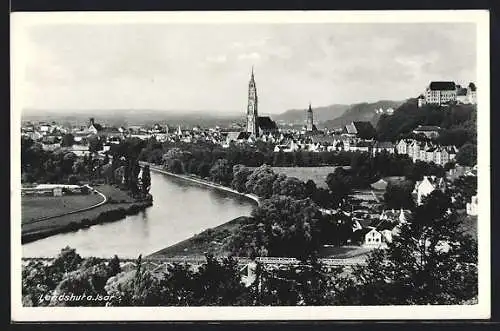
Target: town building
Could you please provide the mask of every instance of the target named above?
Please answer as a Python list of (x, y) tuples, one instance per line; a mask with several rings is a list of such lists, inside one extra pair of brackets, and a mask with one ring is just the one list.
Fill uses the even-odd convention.
[(425, 102), (428, 104), (437, 104), (439, 105), (447, 103), (451, 101), (455, 101), (457, 96), (456, 86), (454, 82), (448, 81), (432, 81), (426, 89), (424, 94), (425, 98)]
[(227, 147), (233, 142), (238, 144), (248, 142), (251, 136), (251, 133), (242, 131), (240, 132), (228, 132), (227, 134), (225, 147)]
[(466, 205), (466, 211), (467, 215), (473, 216), (477, 216), (478, 214), (478, 199), (477, 195), (475, 195), (471, 197), (471, 202), (468, 202)]
[(432, 81), (425, 90), (424, 94), (419, 95), (417, 99), (418, 107), (421, 107), (426, 104), (432, 104), (443, 105), (454, 102), (464, 104), (477, 104), (476, 91), (476, 87), (474, 83), (470, 82), (467, 88), (465, 88), (451, 81)]
[(396, 152), (401, 155), (408, 155), (414, 162), (418, 161), (427, 162), (433, 162), (444, 167), (445, 164), (454, 160), (458, 151), (458, 149), (454, 146), (446, 146), (436, 145), (429, 142), (420, 142), (414, 139), (402, 139), (396, 143)]
[(414, 134), (426, 136), (424, 137), (431, 139), (439, 137), (439, 136), (441, 129), (439, 126), (424, 126), (420, 125), (412, 131)]
[(248, 90), (247, 118), (246, 131), (252, 134), (256, 137), (258, 137), (258, 122), (257, 124), (258, 116), (258, 101), (257, 90), (254, 76), (253, 65), (252, 67), (251, 78), (250, 78)]
[(306, 122), (306, 132), (310, 132), (317, 131), (317, 129), (313, 122), (313, 112), (311, 106), (311, 105), (309, 102), (309, 107), (307, 111)]
[(255, 80), (253, 66), (252, 68), (251, 77), (249, 82), (248, 93), (247, 118), (246, 131), (253, 135), (253, 137), (257, 138), (264, 134), (273, 133), (278, 131), (278, 128), (275, 122), (271, 120), (271, 118), (267, 116), (261, 117), (258, 116), (258, 98), (256, 85)]
[(389, 141), (387, 142), (382, 142), (376, 141), (373, 146), (372, 149), (372, 153), (374, 157), (377, 153), (379, 153), (386, 152), (390, 154), (393, 154), (395, 151), (395, 147), (393, 143)]
[(421, 205), (424, 198), (437, 189), (444, 190), (446, 186), (444, 178), (439, 178), (435, 176), (423, 176), (423, 181), (417, 181), (413, 194), (416, 194), (417, 200), (417, 205)]
[(102, 130), (102, 126), (99, 124), (95, 123), (95, 122), (94, 118), (90, 118), (89, 123), (88, 132), (95, 135), (96, 134)]
[(476, 85), (472, 82), (470, 83), (469, 84), (467, 90), (468, 99), (468, 103), (475, 104), (477, 104), (477, 96)]
[(358, 137), (364, 139), (370, 139), (374, 137), (376, 132), (375, 129), (371, 123), (367, 121), (354, 121), (349, 124), (347, 124), (344, 128), (344, 134), (355, 137)]

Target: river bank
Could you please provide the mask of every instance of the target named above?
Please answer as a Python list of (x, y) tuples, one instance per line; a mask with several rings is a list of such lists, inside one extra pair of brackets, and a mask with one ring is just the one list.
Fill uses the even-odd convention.
[[(220, 190), (226, 192), (243, 197), (250, 200), (254, 202), (258, 205), (260, 204), (260, 200), (256, 195), (243, 193), (237, 191), (229, 187), (217, 184), (200, 178), (193, 175), (175, 174), (171, 172), (165, 170), (160, 167), (155, 165), (149, 164), (151, 170), (162, 174), (181, 179)], [(145, 162), (141, 162), (142, 164), (146, 164)]]
[[(208, 252), (218, 256), (226, 255), (230, 254), (226, 245), (233, 235), (245, 224), (249, 222), (251, 218), (247, 216), (241, 216), (215, 227), (206, 229), (198, 234), (195, 235), (175, 244), (162, 249), (147, 256), (146, 258), (160, 258), (184, 256), (184, 257), (205, 255), (203, 254)], [(242, 193), (225, 186), (219, 185), (197, 177), (172, 173), (154, 165), (150, 165), (150, 170), (169, 176), (177, 178), (219, 190), (248, 199), (257, 205), (260, 203), (259, 199), (256, 195)]]
[(146, 256), (146, 258), (152, 258), (183, 257), (202, 256), (206, 253), (212, 253), (213, 255), (220, 256), (231, 254), (226, 245), (235, 233), (245, 224), (250, 221), (250, 217), (242, 216), (215, 227), (207, 229), (198, 234)]
[(105, 197), (105, 201), (101, 204), (76, 212), (69, 212), (58, 216), (41, 219), (37, 221), (25, 222), (22, 223), (21, 239), (22, 244), (28, 243), (62, 233), (72, 232), (87, 228), (93, 225), (117, 221), (122, 219), (129, 215), (133, 215), (153, 205), (152, 197), (142, 200), (137, 200), (130, 197), (123, 191), (111, 185), (101, 185), (97, 191), (101, 195)]

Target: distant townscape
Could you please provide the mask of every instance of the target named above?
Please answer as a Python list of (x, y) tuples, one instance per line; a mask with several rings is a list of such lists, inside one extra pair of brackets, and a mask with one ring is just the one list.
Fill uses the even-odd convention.
[[(335, 118), (318, 123), (311, 103), (304, 107), (302, 126), (260, 115), (256, 78), (252, 67), (248, 87), (248, 102), (244, 113), (245, 123), (211, 127), (172, 125), (161, 121), (150, 125), (111, 126), (100, 123), (96, 112), (85, 125), (24, 121), (21, 128), (23, 242), (27, 243), (103, 223), (117, 221), (147, 208), (168, 208), (170, 201), (155, 201), (152, 182), (154, 176), (163, 175), (249, 199), (257, 204), (250, 216), (243, 216), (215, 228), (205, 229), (193, 237), (139, 259), (121, 259), (119, 250), (112, 260), (84, 259), (69, 247), (52, 260), (27, 260), (24, 270), (23, 293), (26, 305), (67, 305), (53, 300), (40, 300), (40, 286), (58, 293), (73, 291), (108, 296), (107, 305), (288, 305), (395, 304), (471, 304), (477, 299), (477, 265), (476, 228), (478, 211), (477, 178), (476, 86), (471, 82), (466, 89), (452, 82), (430, 82), (424, 94), (399, 102), (354, 105)], [(186, 201), (186, 208), (197, 207), (197, 201)], [(324, 123), (344, 123), (333, 127)]]

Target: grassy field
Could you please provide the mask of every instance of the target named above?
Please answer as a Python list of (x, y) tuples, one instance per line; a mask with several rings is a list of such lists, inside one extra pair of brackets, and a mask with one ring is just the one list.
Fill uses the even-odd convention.
[(368, 253), (373, 249), (357, 246), (343, 246), (341, 247), (324, 247), (320, 250), (318, 254), (320, 258), (336, 258), (340, 259), (349, 258), (364, 255)]
[[(111, 185), (102, 185), (94, 187), (112, 201), (116, 201), (113, 203), (107, 203), (96, 208), (87, 211), (83, 211), (78, 213), (60, 216), (38, 222), (34, 221), (22, 222), (22, 233), (25, 234), (42, 231), (48, 231), (63, 227), (73, 222), (78, 223), (85, 219), (91, 220), (96, 218), (103, 212), (114, 210), (121, 208), (128, 208), (134, 201), (127, 193)], [(79, 208), (74, 208), (71, 210), (78, 209)], [(97, 194), (96, 196), (100, 198)]]
[(199, 234), (156, 252), (148, 256), (156, 258), (164, 257), (185, 256), (203, 256), (206, 251), (218, 256), (227, 255), (230, 253), (223, 248), (225, 241), (229, 240), (232, 235), (238, 230), (247, 219), (247, 217), (242, 216), (216, 227), (205, 230)]
[(21, 205), (22, 223), (28, 223), (41, 218), (55, 216), (85, 208), (98, 204), (104, 200), (99, 194), (89, 194), (87, 195), (71, 195), (58, 197), (48, 196), (23, 196), (21, 199)]
[(273, 170), (277, 173), (283, 173), (288, 176), (292, 177), (296, 177), (302, 181), (306, 181), (310, 179), (314, 181), (318, 187), (327, 188), (326, 182), (326, 178), (329, 173), (333, 173), (337, 166), (323, 166), (321, 167), (273, 167)]

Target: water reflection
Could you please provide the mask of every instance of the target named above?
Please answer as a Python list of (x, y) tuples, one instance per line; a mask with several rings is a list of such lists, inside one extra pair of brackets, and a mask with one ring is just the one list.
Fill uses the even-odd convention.
[(74, 232), (54, 236), (23, 245), (23, 256), (54, 256), (65, 246), (76, 248), (78, 253), (84, 256), (112, 257), (115, 253), (123, 257), (136, 257), (140, 254), (146, 255), (183, 240), (208, 228), (219, 225), (239, 216), (250, 214), (254, 204), (246, 199), (227, 193), (156, 173), (152, 173), (152, 183), (151, 192), (155, 198), (153, 206), (136, 215), (130, 216), (120, 221), (94, 226)]

